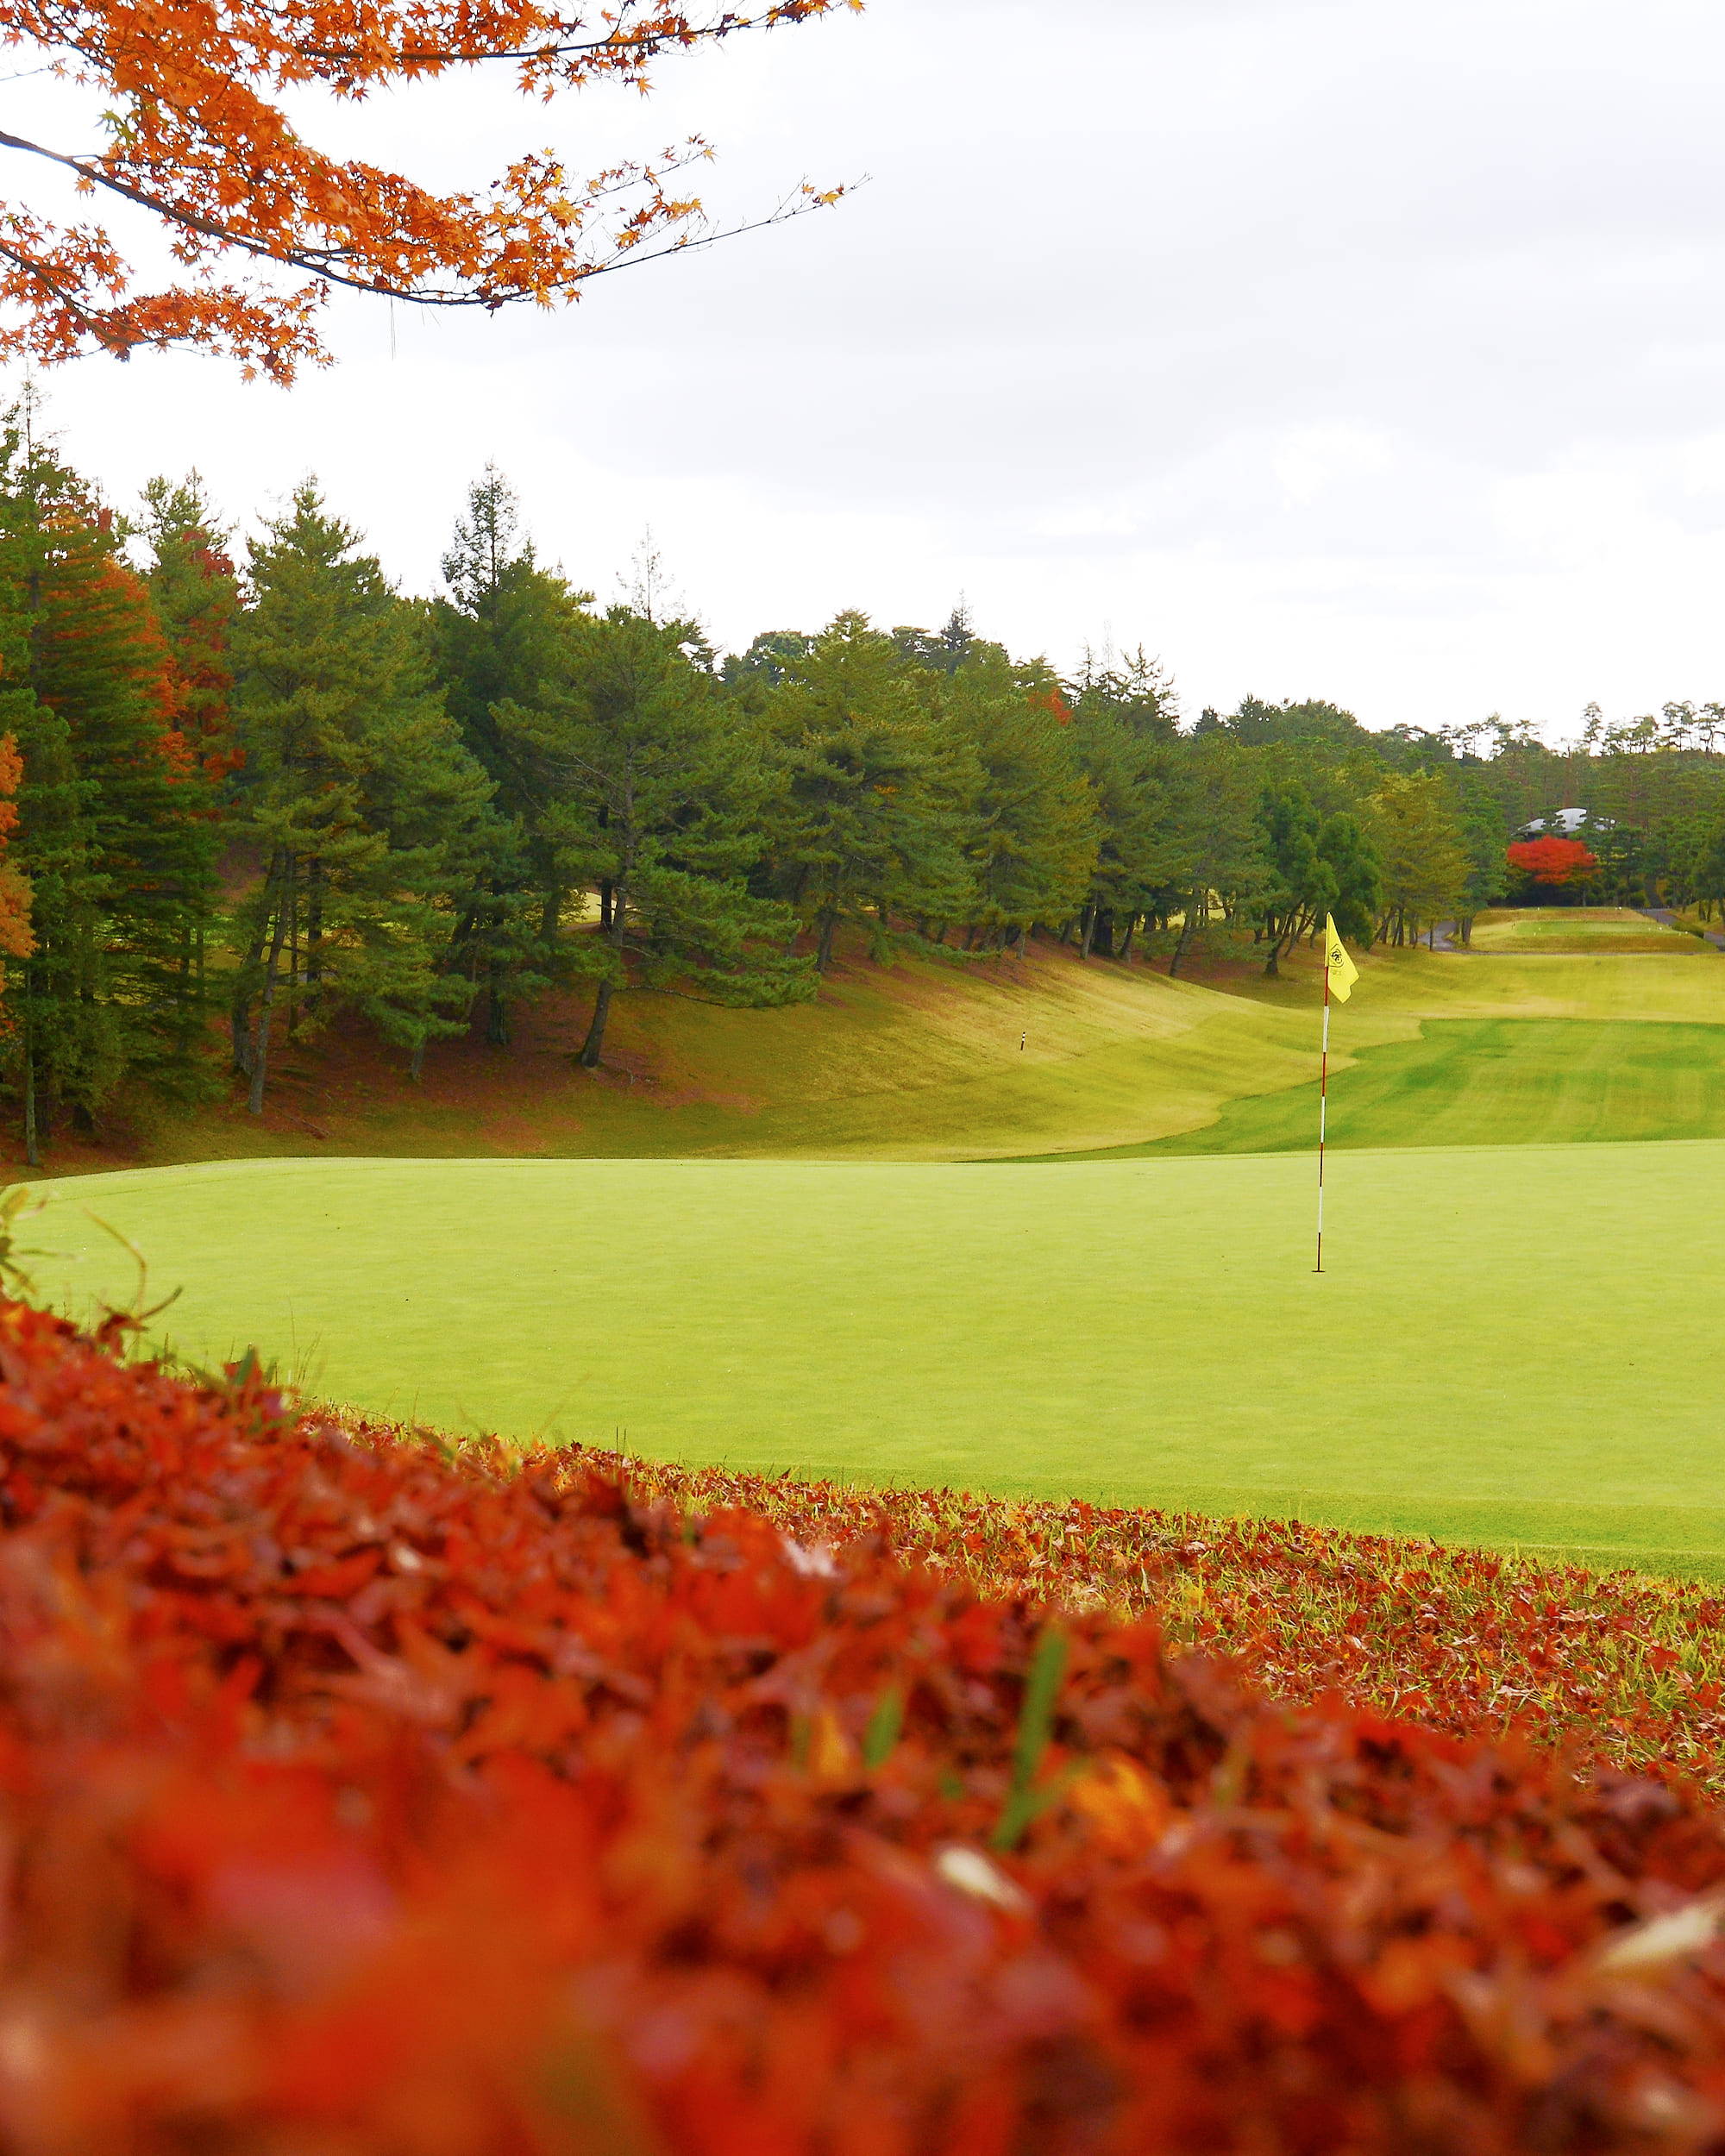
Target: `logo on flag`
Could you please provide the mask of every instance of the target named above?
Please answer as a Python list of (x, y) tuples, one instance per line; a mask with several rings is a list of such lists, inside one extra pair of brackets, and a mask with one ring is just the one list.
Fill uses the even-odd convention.
[(1359, 977), (1358, 969), (1349, 956), (1331, 916), (1327, 913), (1325, 925), (1325, 960), (1328, 994), (1341, 1001), (1348, 1000), (1352, 983)]

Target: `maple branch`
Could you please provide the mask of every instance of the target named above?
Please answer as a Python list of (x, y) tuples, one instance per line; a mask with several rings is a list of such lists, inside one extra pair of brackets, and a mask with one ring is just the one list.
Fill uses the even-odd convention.
[(85, 332), (96, 339), (110, 354), (123, 362), (130, 358), (129, 346), (83, 306), (74, 293), (58, 281), (41, 261), (0, 239), (0, 258), (12, 262), (20, 271), (41, 286), (69, 313)]
[[(668, 176), (712, 153), (698, 135), (650, 160), (624, 162), (574, 185), (553, 151), (522, 154), (486, 190), (443, 195), (387, 170), (328, 155), (300, 138), (279, 97), (310, 85), (355, 101), (379, 87), (505, 58), (518, 62), (521, 90), (544, 97), (596, 78), (648, 90), (646, 63), (661, 54), (862, 6), (863, 0), (779, 0), (754, 10), (716, 9), (699, 21), (660, 0), (614, 0), (601, 36), (538, 0), (0, 0), (0, 40), (47, 50), (72, 79), (112, 93), (108, 147), (78, 154), (0, 128), (0, 147), (70, 172), (78, 192), (118, 198), (169, 229), (171, 253), (192, 277), (157, 294), (134, 294), (128, 266), (99, 222), (60, 227), (15, 204), (6, 213), (0, 299), (22, 308), (22, 326), (0, 325), (0, 351), (28, 348), (46, 360), (69, 358), (91, 342), (120, 354), (139, 342), (216, 345), (288, 381), (299, 359), (326, 360), (311, 321), (336, 288), (445, 310), (573, 301), (587, 279), (764, 229), (838, 201), (849, 189), (802, 185), (765, 215), (713, 229), (698, 197), (671, 193)], [(215, 259), (229, 253), (256, 266), (235, 286), (212, 282)], [(265, 264), (313, 279), (297, 292), (282, 291), (260, 272)]]
[[(392, 55), (401, 66), (482, 64), (497, 60), (542, 61), (593, 53), (617, 54), (609, 72), (625, 72), (674, 47), (685, 50), (723, 40), (740, 31), (776, 28), (825, 10), (828, 0), (793, 0), (768, 9), (763, 16), (742, 16), (729, 10), (713, 23), (693, 25), (681, 16), (631, 31), (614, 29), (599, 38), (522, 38), (518, 44), (445, 48), (403, 47)], [(356, 47), (304, 48), (309, 56), (331, 62), (351, 62), (362, 57)], [(580, 28), (580, 18), (569, 18), (568, 28)], [(554, 22), (545, 27), (555, 29), (563, 26)]]
[[(539, 291), (488, 285), (474, 291), (440, 289), (350, 273), (340, 266), (363, 258), (363, 251), (352, 246), (297, 247), (270, 243), (142, 189), (94, 163), (47, 147), (0, 128), (0, 147), (29, 153), (70, 169), (92, 186), (103, 187), (151, 213), (258, 259), (298, 270), (346, 290), (426, 307), (496, 309), (544, 297)], [(712, 232), (681, 235), (665, 246), (648, 248), (630, 246), (625, 235), (612, 260), (580, 263), (553, 291), (571, 290), (591, 279), (638, 263), (662, 260), (673, 254), (710, 247), (720, 240), (743, 236), (832, 204), (866, 181), (867, 177), (821, 191), (805, 182), (763, 216)], [(595, 190), (593, 199), (624, 191), (640, 179), (624, 179), (612, 187)], [(32, 273), (41, 273), (32, 260), (0, 248)], [(69, 307), (76, 304), (43, 274), (40, 279)], [(686, 216), (699, 208), (693, 203), (685, 209), (668, 205), (670, 213)], [(91, 323), (91, 328), (110, 348), (119, 348)]]

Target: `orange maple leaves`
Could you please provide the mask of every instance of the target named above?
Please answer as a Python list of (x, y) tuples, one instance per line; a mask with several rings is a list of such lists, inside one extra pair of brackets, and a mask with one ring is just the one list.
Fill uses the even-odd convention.
[[(653, 60), (746, 31), (796, 24), (863, 0), (780, 0), (750, 15), (728, 9), (703, 19), (644, 0), (624, 0), (591, 21), (528, 0), (0, 0), (0, 41), (45, 51), (60, 73), (111, 99), (106, 147), (82, 155), (0, 130), (0, 147), (70, 170), (80, 193), (108, 195), (160, 219), (185, 276), (163, 291), (144, 291), (102, 223), (62, 223), (15, 202), (0, 206), (0, 350), (53, 362), (98, 348), (124, 359), (135, 346), (190, 343), (222, 350), (285, 383), (303, 362), (328, 363), (315, 322), (334, 288), (344, 287), (438, 307), (567, 303), (592, 275), (709, 238), (699, 197), (674, 190), (674, 175), (712, 154), (700, 137), (576, 179), (552, 152), (522, 155), (483, 191), (440, 194), (394, 171), (323, 154), (299, 135), (283, 101), (310, 86), (354, 101), (381, 89), (500, 61), (513, 66), (522, 92), (545, 101), (565, 89), (609, 78), (646, 92)], [(762, 222), (831, 204), (844, 191), (801, 184)], [(239, 273), (218, 282), (218, 264)]]

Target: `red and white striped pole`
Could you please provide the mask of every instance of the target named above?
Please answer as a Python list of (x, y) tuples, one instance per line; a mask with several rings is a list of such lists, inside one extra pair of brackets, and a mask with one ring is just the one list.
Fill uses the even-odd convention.
[(1323, 1195), (1327, 1101), (1327, 1041), (1330, 1002), (1330, 970), (1327, 960), (1325, 969), (1321, 1058), (1320, 1062), (1320, 1106), (1318, 1175), (1317, 1237), (1315, 1273), (1322, 1272)]

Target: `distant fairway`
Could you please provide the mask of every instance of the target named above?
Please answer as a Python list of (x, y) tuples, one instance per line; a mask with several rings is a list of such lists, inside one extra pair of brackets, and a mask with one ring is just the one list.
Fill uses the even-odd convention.
[[(1553, 907), (1497, 911), (1480, 917), (1472, 931), (1471, 945), (1476, 951), (1524, 954), (1565, 951), (1666, 951), (1695, 942), (1628, 907)], [(1698, 956), (1706, 946), (1696, 946)]]
[(1725, 1460), (1713, 1294), (1725, 1256), (1725, 1142), (1366, 1151), (1333, 1156), (1325, 1278), (1312, 1276), (1310, 1159), (1214, 1156), (1051, 1167), (877, 1163), (571, 1161), (228, 1163), (61, 1183), (34, 1238), (82, 1261), (38, 1264), (78, 1305), (132, 1290), (130, 1264), (81, 1209), (91, 1206), (149, 1254), (151, 1295), (185, 1284), (171, 1329), (188, 1354), (221, 1357), (254, 1341), (329, 1395), (453, 1426), (550, 1433), (743, 1465), (1283, 1514), (1584, 1552), (1590, 1560), (1725, 1575)]
[[(1327, 1129), (1336, 1147), (1535, 1144), (1725, 1137), (1725, 1026), (1628, 1021), (1432, 1019), (1415, 1039), (1368, 1049), (1330, 1080)], [(1214, 1124), (1145, 1145), (1110, 1150), (1099, 1158), (1199, 1153), (1258, 1153), (1311, 1150), (1316, 1141), (1319, 1087), (1313, 1083), (1230, 1102)]]

